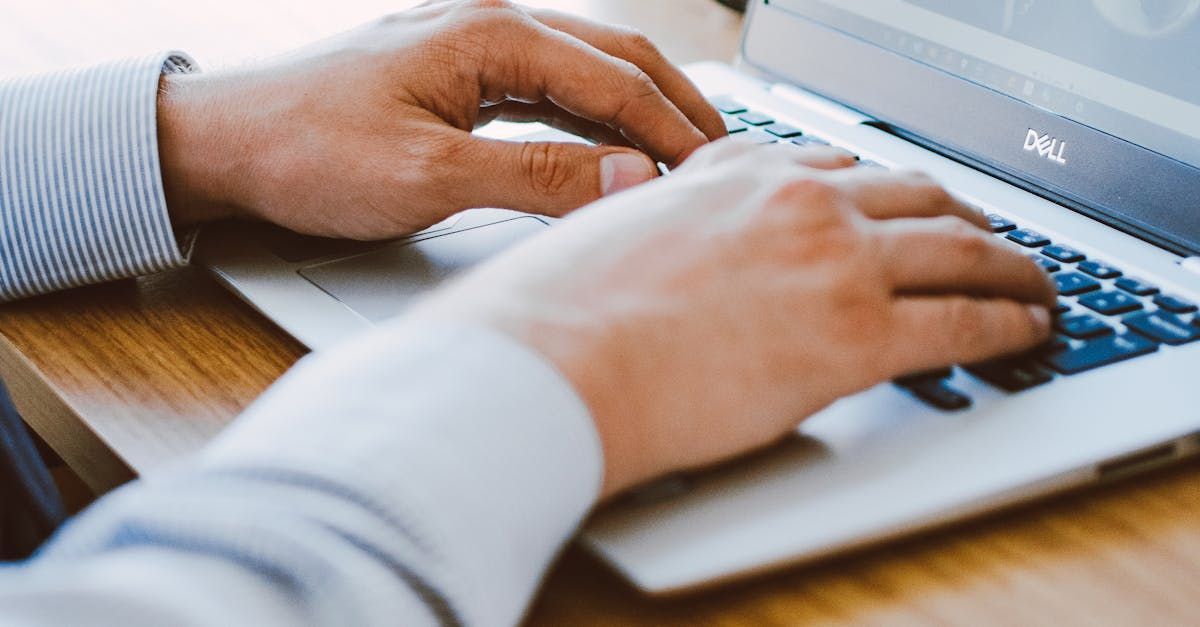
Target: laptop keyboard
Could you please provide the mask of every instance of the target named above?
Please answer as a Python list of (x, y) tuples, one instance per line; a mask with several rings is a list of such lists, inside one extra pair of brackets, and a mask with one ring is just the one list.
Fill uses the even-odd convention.
[[(1143, 279), (1127, 276), (1119, 266), (1100, 259), (1095, 259), (1067, 245), (1057, 244), (1050, 238), (1000, 215), (989, 215), (993, 233), (1028, 253), (1054, 280), (1060, 296), (1055, 311), (1055, 337), (1047, 344), (1024, 355), (963, 367), (970, 374), (1006, 392), (1017, 393), (1051, 382), (1057, 377), (1074, 375), (1154, 353), (1163, 345), (1178, 346), (1200, 340), (1200, 317), (1195, 304), (1178, 296), (1163, 294), (1159, 287)], [(911, 385), (912, 378), (897, 382), (924, 401), (943, 410), (965, 409), (962, 399), (944, 403), (945, 390), (953, 391), (942, 372), (924, 378), (916, 377), (917, 388)], [(932, 395), (929, 388), (942, 390)]]
[[(791, 144), (797, 146), (822, 145), (830, 145), (829, 141), (798, 128), (778, 121), (768, 114), (752, 110), (733, 98), (727, 97), (719, 97), (711, 100), (712, 104), (720, 111), (724, 119), (727, 131), (735, 138), (761, 145), (774, 144)], [(884, 167), (872, 161), (860, 159), (860, 167)]]
[[(1025, 252), (1054, 279), (1060, 296), (1055, 311), (1054, 337), (1044, 345), (1026, 354), (965, 366), (961, 369), (990, 385), (1008, 393), (1018, 393), (1070, 376), (1155, 353), (1163, 346), (1175, 347), (1200, 341), (1200, 319), (1197, 304), (1179, 296), (1166, 293), (1148, 280), (1126, 275), (1118, 265), (1096, 259), (1000, 215), (988, 215), (992, 233)], [(753, 110), (729, 96), (712, 99), (713, 105), (721, 112), (730, 134), (760, 144), (829, 145), (828, 141)], [(951, 385), (955, 370), (949, 368), (896, 379), (895, 384), (928, 405), (947, 411), (965, 410), (973, 404), (971, 398)], [(870, 161), (860, 160), (860, 167), (884, 167)]]

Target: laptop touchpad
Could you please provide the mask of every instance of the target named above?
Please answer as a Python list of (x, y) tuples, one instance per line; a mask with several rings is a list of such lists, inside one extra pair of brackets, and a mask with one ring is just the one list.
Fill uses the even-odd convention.
[(394, 317), (405, 309), (410, 303), (457, 273), (467, 269), (547, 227), (546, 223), (533, 217), (520, 217), (488, 225), (459, 231), (412, 242), (398, 242), (362, 255), (319, 264), (302, 269), (299, 274), (368, 320), (378, 322)]

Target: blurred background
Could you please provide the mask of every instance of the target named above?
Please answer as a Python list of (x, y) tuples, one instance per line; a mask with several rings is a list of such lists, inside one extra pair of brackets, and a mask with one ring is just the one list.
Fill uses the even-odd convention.
[[(207, 70), (278, 53), (355, 26), (379, 16), (420, 4), (420, 0), (206, 0), (197, 4), (161, 0), (17, 0), (0, 3), (0, 72), (9, 76), (176, 48), (190, 54)], [(711, 11), (714, 0), (527, 0), (524, 4), (584, 14), (597, 19), (635, 26), (663, 45), (665, 55), (680, 64), (713, 57), (711, 50), (720, 49), (726, 61), (736, 53), (737, 33), (729, 24), (740, 22), (740, 14), (733, 10)], [(666, 38), (664, 33), (686, 28), (695, 36)]]

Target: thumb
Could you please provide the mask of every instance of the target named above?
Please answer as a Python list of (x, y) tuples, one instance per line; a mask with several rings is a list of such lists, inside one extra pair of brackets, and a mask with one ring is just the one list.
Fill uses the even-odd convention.
[(561, 216), (598, 199), (651, 180), (658, 176), (657, 166), (649, 157), (633, 149), (608, 146), (595, 146), (579, 143), (535, 142), (515, 142), (480, 140), (484, 145), (480, 152), (484, 159), (478, 182), (478, 206), (491, 206), (553, 216)]

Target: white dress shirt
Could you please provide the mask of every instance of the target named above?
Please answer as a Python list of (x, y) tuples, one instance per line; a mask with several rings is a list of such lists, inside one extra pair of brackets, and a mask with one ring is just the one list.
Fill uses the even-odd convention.
[[(588, 410), (566, 380), (540, 355), (500, 333), (478, 328), (395, 321), (330, 351), (308, 356), (200, 455), (117, 490), (77, 517), (29, 562), (0, 567), (0, 624), (224, 625), (245, 624), (427, 625), (507, 625), (519, 621), (547, 566), (595, 502), (602, 482), (603, 453)], [(160, 71), (188, 70), (187, 57), (173, 54), (0, 85), (0, 301), (90, 282), (131, 276), (183, 263), (184, 257), (170, 229), (159, 176), (154, 109)]]

